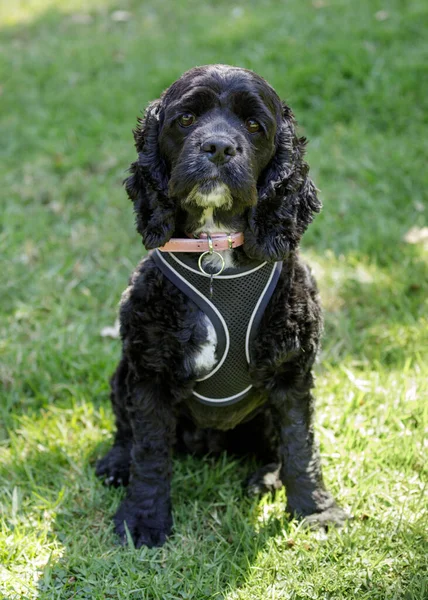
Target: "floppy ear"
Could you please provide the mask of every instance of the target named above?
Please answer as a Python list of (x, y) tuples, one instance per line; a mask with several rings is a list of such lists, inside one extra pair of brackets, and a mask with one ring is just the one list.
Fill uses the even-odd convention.
[(262, 260), (275, 261), (284, 259), (297, 248), (301, 237), (313, 218), (313, 213), (320, 212), (321, 204), (317, 197), (316, 188), (308, 176), (309, 167), (303, 159), (306, 142), (305, 138), (297, 138), (295, 131), (295, 123), (292, 111), (284, 104), (282, 122), (277, 134), (276, 152), (259, 180), (257, 205), (250, 210), (245, 238), (244, 249), (248, 256)]
[(163, 245), (169, 240), (173, 233), (175, 225), (175, 207), (168, 195), (168, 177), (166, 167), (159, 151), (158, 140), (162, 117), (161, 100), (156, 100), (149, 105), (145, 112), (143, 119), (138, 119), (138, 125), (134, 132), (135, 143), (138, 154), (138, 160), (132, 164), (129, 170), (131, 174), (124, 182), (129, 198), (133, 201), (136, 218), (137, 231), (142, 235), (144, 245), (148, 249), (155, 248)]

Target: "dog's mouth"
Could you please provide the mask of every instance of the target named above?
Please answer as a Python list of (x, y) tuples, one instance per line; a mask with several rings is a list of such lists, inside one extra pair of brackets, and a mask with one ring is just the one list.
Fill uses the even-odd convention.
[(251, 168), (241, 163), (236, 162), (233, 166), (225, 165), (220, 168), (215, 167), (210, 169), (205, 165), (189, 160), (183, 163), (179, 163), (172, 171), (169, 186), (170, 195), (176, 198), (184, 210), (196, 208), (211, 208), (234, 213), (241, 212), (246, 207), (254, 205), (257, 201), (257, 192), (256, 183), (251, 174)]
[(188, 195), (182, 199), (181, 203), (183, 208), (191, 207), (208, 208), (221, 208), (225, 210), (231, 210), (233, 203), (233, 199), (229, 187), (222, 182), (218, 180), (213, 179), (194, 186)]

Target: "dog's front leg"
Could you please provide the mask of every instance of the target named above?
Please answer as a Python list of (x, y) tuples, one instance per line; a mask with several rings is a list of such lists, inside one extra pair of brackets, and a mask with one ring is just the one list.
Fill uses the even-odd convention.
[(342, 526), (347, 517), (345, 511), (339, 507), (331, 493), (326, 490), (323, 480), (318, 446), (315, 439), (313, 426), (314, 400), (307, 386), (288, 388), (279, 384), (272, 393), (273, 410), (277, 415), (280, 432), (281, 479), (286, 488), (287, 498), (287, 512), (297, 517), (305, 517), (305, 522), (310, 525), (326, 527), (330, 524)]
[(170, 406), (167, 406), (167, 399), (162, 383), (136, 381), (129, 385), (128, 408), (133, 436), (131, 458), (131, 476), (126, 498), (122, 503), (114, 518), (116, 531), (125, 543), (127, 527), (136, 547), (146, 545), (150, 547), (162, 545), (171, 531), (172, 525), (170, 494), (170, 483), (172, 471), (172, 448), (175, 436), (175, 420)]

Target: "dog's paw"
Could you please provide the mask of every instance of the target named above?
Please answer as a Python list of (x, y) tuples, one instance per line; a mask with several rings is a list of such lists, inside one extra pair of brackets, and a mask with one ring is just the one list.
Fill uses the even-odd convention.
[(129, 484), (130, 468), (130, 447), (118, 446), (113, 446), (107, 454), (96, 463), (96, 475), (100, 478), (104, 480), (104, 484), (108, 486), (118, 487), (122, 485), (125, 486)]
[(280, 489), (283, 485), (283, 484), (279, 476), (281, 466), (276, 463), (271, 463), (259, 469), (247, 479), (246, 484), (247, 493), (250, 495), (260, 495)]
[(302, 522), (303, 526), (312, 529), (324, 529), (326, 532), (331, 527), (341, 528), (347, 520), (353, 518), (347, 512), (337, 505), (335, 505), (321, 512), (305, 516)]
[(172, 519), (170, 515), (163, 521), (151, 518), (147, 516), (147, 511), (140, 510), (131, 500), (126, 500), (121, 504), (114, 518), (115, 530), (124, 545), (127, 541), (127, 529), (132, 539), (135, 547), (139, 548), (144, 545), (150, 548), (163, 545), (170, 534), (172, 529)]

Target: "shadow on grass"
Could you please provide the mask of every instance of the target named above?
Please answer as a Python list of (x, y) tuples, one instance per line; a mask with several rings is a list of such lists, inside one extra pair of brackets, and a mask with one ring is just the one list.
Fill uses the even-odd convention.
[[(174, 534), (161, 549), (120, 547), (113, 531), (111, 519), (125, 491), (106, 488), (95, 478), (93, 470), (94, 455), (101, 455), (106, 448), (104, 443), (91, 449), (89, 461), (70, 469), (70, 463), (53, 454), (27, 456), (23, 473), (43, 473), (52, 483), (35, 493), (39, 501), (44, 492), (60, 498), (55, 509), (56, 517), (52, 520), (48, 537), (60, 549), (59, 556), (50, 559), (40, 574), (37, 597), (43, 600), (60, 599), (175, 600), (190, 599), (197, 600), (238, 598), (241, 592), (245, 598), (263, 598), (252, 593), (252, 577), (256, 586), (263, 582), (264, 590), (294, 580), (312, 585), (318, 580), (320, 568), (327, 570), (326, 583), (318, 584), (325, 594), (338, 592), (340, 597), (359, 598), (365, 596), (382, 600), (398, 597), (408, 600), (423, 600), (425, 581), (420, 570), (425, 558), (423, 533), (402, 522), (400, 518), (366, 521), (367, 516), (350, 523), (341, 533), (330, 531), (326, 540), (314, 533), (302, 531), (295, 522), (289, 523), (283, 513), (284, 491), (278, 492), (275, 499), (250, 500), (243, 493), (242, 482), (255, 464), (250, 460), (236, 460), (225, 454), (218, 458), (197, 459), (189, 457), (175, 459), (173, 489)], [(361, 581), (350, 580), (347, 571), (350, 561), (359, 562), (362, 574)], [(403, 555), (403, 542), (410, 543), (412, 547), (411, 560)], [(402, 596), (392, 596), (391, 575), (396, 588), (406, 590)], [(309, 596), (296, 594), (292, 597), (300, 600)], [(371, 535), (374, 547), (366, 548)], [(394, 566), (396, 562), (402, 564), (401, 572)]]
[[(222, 598), (245, 583), (249, 572), (270, 539), (276, 535), (283, 535), (290, 526), (285, 519), (265, 518), (264, 523), (259, 523), (260, 509), (259, 500), (251, 500), (245, 496), (242, 483), (254, 462), (234, 459), (224, 454), (218, 458), (207, 457), (203, 459), (181, 457), (174, 459), (174, 475), (172, 491), (174, 532), (163, 548), (157, 549), (122, 547), (113, 531), (111, 519), (124, 494), (124, 490), (107, 488), (94, 477), (93, 464), (84, 466), (84, 477), (79, 481), (64, 474), (61, 478), (56, 477), (56, 492), (68, 487), (70, 491), (64, 497), (49, 533), (62, 545), (61, 558), (49, 562), (39, 580), (39, 598), (128, 598), (141, 599)], [(37, 472), (44, 468), (37, 462), (29, 467)], [(58, 464), (58, 457), (46, 457), (49, 462), (54, 461)], [(101, 445), (93, 452), (101, 455)]]

